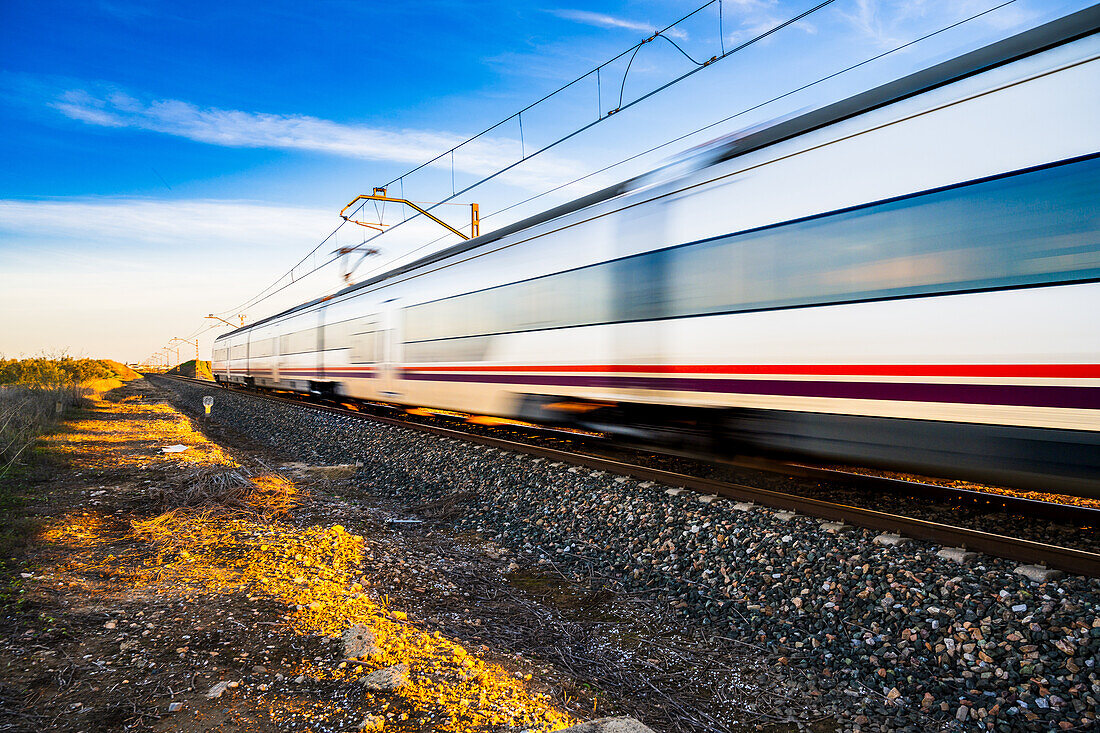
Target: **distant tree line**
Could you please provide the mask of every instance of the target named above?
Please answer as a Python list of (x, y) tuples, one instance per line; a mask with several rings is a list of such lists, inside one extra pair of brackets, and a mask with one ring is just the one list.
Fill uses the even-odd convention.
[(53, 389), (81, 384), (92, 380), (117, 378), (119, 374), (106, 361), (83, 358), (78, 359), (67, 356), (58, 358), (38, 357), (23, 359), (0, 359), (0, 385), (16, 385), (38, 389)]

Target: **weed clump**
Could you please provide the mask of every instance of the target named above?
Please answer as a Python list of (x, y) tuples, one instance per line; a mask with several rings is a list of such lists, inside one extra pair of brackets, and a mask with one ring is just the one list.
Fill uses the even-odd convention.
[(307, 500), (308, 495), (282, 476), (266, 471), (254, 471), (244, 467), (215, 465), (198, 467), (179, 473), (167, 482), (149, 491), (149, 498), (163, 510), (187, 509), (202, 510), (212, 513), (242, 514), (265, 520), (280, 519)]

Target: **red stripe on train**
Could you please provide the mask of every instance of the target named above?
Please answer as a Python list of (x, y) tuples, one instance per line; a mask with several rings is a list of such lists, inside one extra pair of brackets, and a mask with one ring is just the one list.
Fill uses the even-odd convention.
[(662, 364), (599, 365), (499, 365), (433, 366), (411, 365), (406, 368), (420, 372), (534, 372), (568, 373), (583, 372), (611, 373), (708, 374), (756, 374), (777, 375), (781, 374), (855, 376), (979, 377), (1042, 378), (1100, 378), (1100, 364), (987, 364), (977, 365), (959, 364), (937, 365), (884, 364), (812, 365), (801, 364), (773, 365), (669, 365)]

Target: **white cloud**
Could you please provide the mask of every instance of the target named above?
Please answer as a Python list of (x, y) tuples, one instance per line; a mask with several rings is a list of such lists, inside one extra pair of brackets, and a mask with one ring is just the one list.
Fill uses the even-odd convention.
[[(582, 10), (561, 9), (549, 11), (558, 17), (591, 26), (606, 28), (618, 28), (650, 34), (660, 29), (657, 25), (645, 22), (635, 21), (602, 13)], [(680, 40), (688, 40), (688, 34), (677, 28), (670, 28), (664, 35)]]
[(21, 239), (57, 242), (110, 242), (125, 248), (128, 243), (138, 246), (188, 245), (202, 248), (209, 245), (259, 246), (282, 242), (302, 244), (326, 229), (332, 229), (339, 221), (335, 211), (243, 201), (213, 200), (182, 200), (178, 201), (121, 197), (83, 197), (64, 199), (0, 200), (0, 232), (5, 232), (9, 243)]
[[(849, 10), (838, 8), (837, 15), (850, 25), (857, 33), (883, 49), (906, 41), (917, 32), (924, 32), (930, 29), (920, 27), (932, 23), (939, 26), (978, 14), (997, 4), (991, 0), (855, 0), (854, 7)], [(984, 15), (976, 22), (995, 31), (1011, 30), (1030, 24), (1039, 14), (1022, 3), (997, 9)]]
[(838, 10), (838, 14), (843, 18), (859, 33), (868, 38), (877, 45), (883, 47), (893, 46), (899, 44), (899, 39), (896, 34), (898, 22), (906, 15), (919, 14), (918, 7), (923, 6), (923, 2), (919, 2), (901, 13), (884, 12), (880, 2), (876, 0), (856, 0), (852, 11)]
[[(183, 336), (206, 325), (201, 316), (236, 306), (271, 284), (339, 222), (335, 211), (248, 201), (142, 199), (125, 197), (0, 200), (0, 320), (0, 356), (60, 351), (138, 360), (173, 336)], [(251, 321), (341, 287), (339, 267), (334, 264), (249, 310)], [(438, 236), (441, 230), (433, 223), (417, 219), (372, 244), (381, 250), (380, 256), (368, 258), (358, 270), (361, 274)], [(302, 267), (302, 274), (327, 260), (338, 247), (356, 244), (373, 233), (347, 225)], [(203, 351), (207, 354), (214, 331), (202, 336)]]
[[(461, 143), (466, 138), (452, 133), (410, 129), (389, 129), (337, 122), (306, 115), (253, 112), (205, 107), (174, 99), (142, 100), (118, 89), (108, 88), (97, 92), (86, 89), (69, 89), (49, 105), (71, 119), (102, 127), (138, 129), (161, 133), (219, 146), (307, 151), (361, 159), (418, 165)], [(484, 137), (462, 146), (454, 155), (454, 167), (457, 172), (480, 176), (487, 175), (518, 161), (522, 145), (519, 140), (505, 137)], [(538, 188), (558, 182), (578, 168), (575, 163), (544, 154), (519, 166), (509, 177), (509, 182), (525, 187)], [(434, 166), (450, 170), (451, 158), (447, 155)]]
[[(727, 46), (735, 46), (755, 38), (772, 29), (789, 19), (791, 11), (780, 8), (778, 0), (728, 0), (724, 5), (733, 5), (732, 9), (724, 11), (725, 27), (737, 26), (734, 30), (725, 36)], [(817, 34), (817, 25), (807, 20), (800, 20), (791, 26), (809, 34)]]

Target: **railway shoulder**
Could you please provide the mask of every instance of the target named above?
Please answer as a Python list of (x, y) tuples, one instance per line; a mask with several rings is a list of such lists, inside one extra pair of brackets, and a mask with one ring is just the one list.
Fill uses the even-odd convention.
[[(452, 437), (226, 392), (221, 421), (244, 426), (270, 446), (330, 463), (362, 463), (356, 475), (361, 496), (409, 508), (424, 523), (453, 535), (486, 538), (521, 567), (557, 574), (570, 581), (597, 582), (624, 596), (660, 604), (687, 623), (750, 651), (769, 668), (788, 673), (787, 693), (845, 728), (930, 729), (961, 724), (1005, 730), (1093, 725), (1100, 686), (1094, 667), (1100, 651), (1100, 580), (1079, 575), (1030, 579), (1016, 573), (1017, 562), (981, 554), (966, 564), (938, 555), (945, 545), (918, 539), (903, 544), (875, 545), (876, 531), (860, 527), (837, 532), (808, 516), (780, 517), (776, 508), (721, 498), (704, 505), (693, 492), (665, 493), (675, 486), (603, 469), (584, 469), (518, 451), (492, 450)], [(197, 411), (198, 392), (183, 383), (175, 388), (177, 405)]]
[[(252, 730), (284, 730), (291, 720), (315, 730), (495, 731), (507, 728), (541, 731), (558, 730), (602, 715), (623, 715), (618, 702), (580, 677), (494, 643), (483, 631), (490, 619), (471, 612), (470, 588), (497, 595), (510, 587), (500, 576), (509, 559), (491, 557), (479, 543), (456, 543), (391, 513), (342, 498), (341, 486), (352, 483), (355, 468), (284, 464), (273, 451), (211, 440), (194, 421), (174, 409), (151, 380), (138, 380), (113, 391), (42, 440), (40, 450), (53, 457), (53, 470), (39, 478), (35, 514), (42, 531), (20, 555), (19, 604), (6, 606), (0, 720), (6, 727), (80, 731), (103, 729), (200, 731), (243, 725)], [(359, 682), (382, 669), (403, 669), (403, 684), (371, 688)], [(511, 603), (545, 616), (537, 600), (515, 591)], [(372, 642), (355, 648), (344, 637), (351, 628)], [(510, 624), (505, 614), (494, 621), (502, 631)]]

